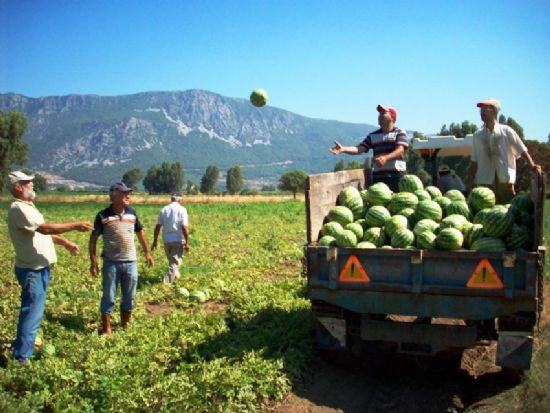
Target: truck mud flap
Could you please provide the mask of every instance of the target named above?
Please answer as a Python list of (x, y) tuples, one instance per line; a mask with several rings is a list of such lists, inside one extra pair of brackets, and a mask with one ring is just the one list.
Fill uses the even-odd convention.
[(500, 331), (498, 339), (496, 361), (496, 365), (503, 367), (520, 370), (526, 370), (530, 369), (533, 347), (533, 336), (529, 335), (526, 335), (524, 331)]
[(385, 341), (398, 343), (400, 352), (433, 355), (440, 351), (450, 348), (470, 348), (476, 345), (477, 328), (473, 326), (446, 325), (438, 324), (419, 324), (408, 322), (398, 322), (386, 320), (380, 321), (376, 320), (362, 319), (361, 324), (360, 336), (362, 340), (369, 341)]
[(316, 319), (316, 324), (315, 345), (317, 349), (340, 351), (346, 350), (346, 337), (347, 335), (346, 320), (342, 318), (326, 317), (318, 317)]

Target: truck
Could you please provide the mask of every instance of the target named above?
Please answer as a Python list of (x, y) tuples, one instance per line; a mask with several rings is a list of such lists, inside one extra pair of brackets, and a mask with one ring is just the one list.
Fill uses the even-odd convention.
[[(315, 319), (315, 348), (330, 354), (342, 352), (360, 353), (366, 349), (374, 350), (386, 347), (400, 353), (431, 356), (454, 355), (459, 361), (463, 350), (497, 342), (496, 363), (510, 378), (519, 379), (525, 370), (530, 368), (533, 349), (533, 336), (542, 310), (545, 249), (543, 241), (543, 223), (545, 188), (543, 175), (533, 175), (529, 195), (534, 204), (534, 230), (532, 247), (527, 250), (496, 252), (480, 252), (463, 249), (451, 251), (412, 249), (382, 249), (345, 248), (318, 245), (319, 234), (330, 209), (336, 205), (338, 195), (345, 186), (353, 186), (360, 190), (369, 185), (369, 174), (364, 170), (349, 170), (307, 176), (306, 192), (307, 243), (304, 256), (308, 295)], [(471, 150), (471, 136), (461, 140), (453, 137), (430, 137), (411, 142), (411, 147), (424, 158), (435, 179), (440, 156), (467, 155)]]

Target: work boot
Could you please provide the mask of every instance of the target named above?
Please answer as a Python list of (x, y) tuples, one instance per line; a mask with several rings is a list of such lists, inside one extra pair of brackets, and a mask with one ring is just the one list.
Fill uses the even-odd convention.
[(130, 311), (121, 311), (121, 326), (122, 328), (126, 328), (128, 325), (130, 321), (132, 312)]
[(102, 315), (102, 326), (101, 333), (107, 336), (110, 336), (111, 334), (110, 314), (106, 313), (105, 313), (103, 314)]

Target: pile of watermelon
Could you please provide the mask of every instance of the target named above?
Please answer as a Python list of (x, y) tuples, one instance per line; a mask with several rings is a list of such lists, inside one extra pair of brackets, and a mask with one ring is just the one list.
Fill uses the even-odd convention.
[(468, 249), (478, 251), (500, 251), (524, 249), (531, 249), (533, 242), (533, 222), (534, 203), (527, 194), (517, 195), (510, 204), (504, 205), (495, 204), (495, 194), (491, 189), (484, 187), (474, 188), (467, 198), (458, 190), (450, 190), (444, 194), (435, 186), (425, 186), (417, 176), (410, 174), (404, 176), (399, 185), (399, 192), (393, 193), (385, 183), (377, 183), (362, 191), (350, 186), (343, 188), (338, 197), (337, 205), (330, 210), (319, 235), (318, 245), (357, 248), (414, 248), (430, 250), (451, 250)]

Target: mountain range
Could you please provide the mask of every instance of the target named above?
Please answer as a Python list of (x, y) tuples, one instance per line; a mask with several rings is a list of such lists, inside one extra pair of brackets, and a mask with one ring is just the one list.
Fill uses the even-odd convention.
[(150, 166), (166, 161), (182, 161), (186, 178), (198, 183), (208, 165), (216, 165), (224, 173), (229, 167), (240, 164), (248, 185), (275, 184), (281, 174), (289, 170), (300, 169), (312, 173), (331, 171), (338, 159), (328, 152), (336, 138), (346, 142), (358, 142), (376, 126), (366, 124), (358, 124), (310, 118), (270, 106), (256, 108), (246, 99), (226, 97), (206, 90), (188, 90), (175, 92), (148, 92), (119, 96), (73, 95), (32, 98), (13, 93), (0, 94), (0, 111), (21, 111), (27, 116), (28, 128), (23, 140), (31, 145), (28, 167), (33, 170), (46, 172), (70, 179), (104, 185), (120, 178), (125, 171), (139, 166), (144, 174)]

